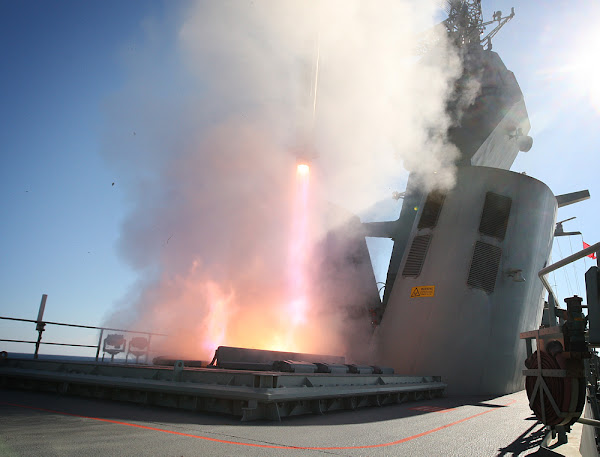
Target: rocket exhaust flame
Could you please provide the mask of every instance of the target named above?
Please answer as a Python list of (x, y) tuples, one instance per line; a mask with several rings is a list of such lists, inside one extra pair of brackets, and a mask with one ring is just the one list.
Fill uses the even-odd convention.
[(297, 167), (297, 174), (300, 176), (306, 176), (309, 174), (310, 170), (309, 165), (305, 164), (299, 164)]
[(233, 298), (233, 293), (226, 295), (222, 295), (215, 284), (207, 284), (208, 305), (209, 303), (208, 313), (205, 320), (211, 324), (206, 327), (204, 334), (202, 346), (203, 352), (209, 354), (215, 351), (218, 347), (224, 343), (226, 334), (226, 327), (228, 311), (230, 310), (230, 303)]
[[(140, 278), (107, 319), (107, 327), (134, 326), (174, 336), (160, 351), (186, 358), (212, 357), (214, 346), (221, 345), (300, 352), (345, 354), (353, 341), (368, 341), (351, 329), (355, 309), (362, 309), (358, 267), (345, 255), (354, 234), (344, 223), (388, 194), (406, 168), (437, 172), (435, 183), (452, 181), (454, 168), (450, 165), (455, 153), (442, 136), (432, 138), (429, 132), (447, 126), (446, 98), (460, 72), (460, 56), (446, 53), (421, 64), (413, 61), (412, 34), (430, 24), (435, 1), (418, 2), (418, 9), (401, 0), (383, 0), (385, 6), (350, 0), (306, 3), (292, 0), (285, 2), (200, 2), (191, 4), (174, 34), (170, 29), (165, 37), (177, 36), (177, 58), (162, 72), (149, 71), (153, 60), (142, 59), (133, 65), (128, 84), (107, 105), (109, 123), (103, 155), (115, 170), (128, 176), (131, 211), (123, 223), (118, 249)], [(123, 137), (123, 126), (143, 122), (145, 134)], [(166, 94), (164, 77), (172, 79), (180, 91)], [(319, 177), (309, 168), (319, 149)], [(289, 153), (290, 145), (301, 151), (303, 161)], [(154, 37), (148, 37), (148, 50), (156, 51)]]
[[(293, 222), (291, 234), (291, 242), (289, 258), (290, 293), (291, 297), (287, 308), (292, 326), (292, 331), (289, 338), (293, 339), (295, 334), (299, 327), (307, 323), (307, 309), (308, 305), (306, 285), (306, 255), (308, 247), (308, 233), (309, 211), (308, 205), (309, 197), (309, 166), (305, 164), (298, 164), (296, 175), (296, 189), (293, 211)], [(294, 344), (293, 340), (288, 342)]]

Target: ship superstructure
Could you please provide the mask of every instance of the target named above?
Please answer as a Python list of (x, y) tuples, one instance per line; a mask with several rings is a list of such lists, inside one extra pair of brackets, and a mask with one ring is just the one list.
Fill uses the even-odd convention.
[[(369, 236), (388, 237), (394, 241), (381, 307), (373, 311), (378, 326), (375, 333), (379, 361), (403, 373), (436, 371), (448, 384), (449, 393), (502, 394), (524, 388), (520, 365), (526, 356), (518, 334), (540, 324), (543, 306), (543, 288), (536, 274), (547, 265), (551, 250), (558, 202), (548, 187), (534, 178), (509, 170), (519, 151), (528, 151), (534, 141), (528, 136), (530, 125), (522, 93), (514, 75), (491, 48), (491, 38), (514, 16), (495, 12), (491, 22), (483, 23), (480, 1), (450, 1), (447, 7), (448, 19), (442, 23), (463, 60), (463, 72), (446, 108), (453, 122), (446, 136), (460, 153), (456, 161), (456, 184), (451, 188), (422, 185), (424, 181), (435, 182), (435, 177), (424, 180), (417, 170), (411, 171), (400, 215), (396, 221), (364, 224)], [(475, 87), (476, 95), (465, 105), (465, 94)], [(484, 37), (484, 28), (492, 24), (497, 26)]]

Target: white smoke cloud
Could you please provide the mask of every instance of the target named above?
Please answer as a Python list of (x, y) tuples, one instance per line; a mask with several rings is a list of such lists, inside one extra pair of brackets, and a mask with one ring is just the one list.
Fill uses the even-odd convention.
[[(437, 185), (452, 186), (454, 177), (452, 162), (457, 153), (442, 134), (449, 124), (444, 105), (460, 72), (460, 58), (440, 41), (434, 56), (420, 62), (414, 55), (417, 33), (430, 26), (436, 7), (436, 1), (239, 1), (195, 2), (181, 17), (176, 36), (176, 46), (164, 67), (151, 50), (164, 57), (157, 40), (155, 26), (144, 59), (130, 65), (131, 82), (107, 104), (110, 118), (104, 155), (120, 174), (131, 202), (131, 215), (125, 220), (119, 246), (124, 258), (145, 278), (136, 299), (111, 317), (111, 323), (128, 324), (178, 336), (164, 349), (192, 357), (210, 357), (208, 346), (214, 343), (313, 352), (344, 352), (347, 330), (316, 296), (309, 305), (308, 322), (296, 329), (289, 329), (289, 251), (295, 184), (295, 158), (311, 157), (311, 240), (317, 242), (328, 229), (320, 201), (331, 200), (357, 213), (388, 195), (406, 169), (435, 175)], [(316, 56), (319, 55), (316, 110), (314, 100)]]

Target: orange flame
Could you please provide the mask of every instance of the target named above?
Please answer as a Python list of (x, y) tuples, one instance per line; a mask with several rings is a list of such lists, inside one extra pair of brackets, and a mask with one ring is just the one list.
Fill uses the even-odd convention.
[(309, 165), (303, 163), (297, 165), (297, 173), (300, 175), (308, 175), (310, 171), (310, 169)]

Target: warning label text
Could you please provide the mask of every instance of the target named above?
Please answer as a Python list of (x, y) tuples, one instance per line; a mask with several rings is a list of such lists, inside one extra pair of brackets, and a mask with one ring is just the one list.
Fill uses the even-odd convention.
[(414, 287), (411, 289), (411, 293), (410, 298), (425, 297), (433, 297), (435, 294), (435, 286), (420, 286), (418, 287)]

